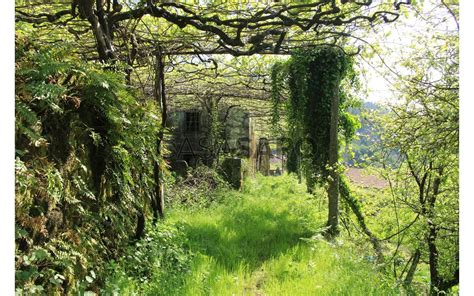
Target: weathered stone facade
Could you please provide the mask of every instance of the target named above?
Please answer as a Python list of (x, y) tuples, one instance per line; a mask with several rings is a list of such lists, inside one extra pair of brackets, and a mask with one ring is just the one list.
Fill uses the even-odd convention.
[(181, 160), (186, 161), (190, 166), (194, 166), (199, 163), (208, 164), (211, 159), (217, 156), (249, 158), (255, 155), (256, 143), (252, 129), (252, 119), (247, 112), (237, 107), (227, 107), (218, 112), (218, 118), (220, 125), (220, 140), (217, 145), (211, 145), (210, 140), (211, 133), (210, 116), (204, 108), (193, 108), (181, 110), (175, 110), (171, 112), (167, 123), (170, 133), (168, 143), (168, 149), (170, 152), (169, 159), (172, 163)]

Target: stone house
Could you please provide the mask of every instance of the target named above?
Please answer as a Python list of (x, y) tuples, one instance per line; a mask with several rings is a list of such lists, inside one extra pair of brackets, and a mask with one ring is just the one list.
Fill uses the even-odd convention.
[(178, 161), (184, 160), (188, 165), (193, 166), (197, 165), (198, 163), (209, 164), (213, 159), (225, 157), (235, 157), (255, 159), (256, 148), (257, 144), (254, 133), (254, 123), (249, 113), (237, 106), (227, 106), (224, 108), (220, 108), (217, 112), (217, 116), (219, 124), (219, 141), (213, 141), (211, 133), (211, 116), (206, 108), (200, 107), (183, 108), (179, 109), (171, 110), (167, 123), (167, 126), (170, 132), (169, 135), (167, 148), (169, 152), (168, 159), (172, 165)]

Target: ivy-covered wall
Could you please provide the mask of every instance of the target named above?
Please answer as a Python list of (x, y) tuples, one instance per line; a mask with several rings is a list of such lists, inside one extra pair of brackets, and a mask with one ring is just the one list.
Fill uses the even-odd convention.
[(16, 181), (15, 215), (16, 245), (15, 260), (17, 293), (22, 294), (63, 295), (96, 287), (103, 281), (102, 272), (106, 261), (116, 258), (134, 237), (138, 218), (147, 216), (149, 202), (153, 194), (153, 162), (162, 160), (155, 154), (156, 135), (160, 125), (155, 104), (125, 85), (123, 72), (118, 68), (113, 72), (105, 70), (98, 64), (84, 62), (70, 53), (70, 46), (66, 43), (52, 46), (38, 45), (26, 36), (16, 34), (16, 89), (15, 105), (16, 159), (15, 163)]

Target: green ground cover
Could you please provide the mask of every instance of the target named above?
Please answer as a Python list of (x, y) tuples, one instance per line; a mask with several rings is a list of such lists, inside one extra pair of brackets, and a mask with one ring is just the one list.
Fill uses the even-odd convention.
[(106, 281), (106, 293), (117, 293), (121, 295), (331, 295), (392, 295), (400, 293), (374, 266), (369, 255), (343, 237), (332, 243), (326, 241), (317, 234), (325, 223), (324, 191), (317, 191), (314, 197), (305, 193), (305, 187), (289, 176), (276, 177), (260, 177), (248, 180), (242, 192), (227, 191), (224, 201), (206, 208), (177, 208), (171, 211), (163, 224), (150, 231), (139, 249), (118, 262), (111, 265), (111, 275)]

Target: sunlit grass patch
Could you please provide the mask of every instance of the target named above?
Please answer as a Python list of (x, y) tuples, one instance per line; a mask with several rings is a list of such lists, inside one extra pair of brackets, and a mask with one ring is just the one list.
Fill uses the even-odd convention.
[[(329, 243), (317, 235), (325, 223), (326, 211), (318, 207), (319, 199), (326, 196), (313, 196), (306, 193), (305, 187), (289, 176), (273, 177), (259, 177), (248, 180), (241, 192), (229, 191), (223, 201), (210, 207), (190, 210), (180, 207), (169, 212), (165, 224), (179, 230), (179, 238), (187, 238), (182, 242), (192, 255), (188, 267), (181, 273), (168, 273), (164, 270), (155, 270), (149, 281), (141, 284), (135, 281), (128, 281), (119, 277), (116, 282), (126, 291), (136, 291), (140, 294), (151, 295), (389, 295), (398, 294), (366, 258), (365, 254), (353, 244), (345, 243), (343, 238), (333, 243)], [(163, 264), (163, 267), (172, 268), (172, 265)]]

